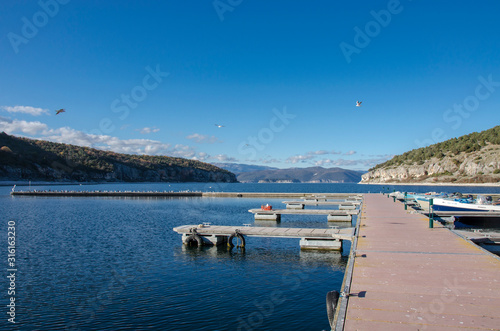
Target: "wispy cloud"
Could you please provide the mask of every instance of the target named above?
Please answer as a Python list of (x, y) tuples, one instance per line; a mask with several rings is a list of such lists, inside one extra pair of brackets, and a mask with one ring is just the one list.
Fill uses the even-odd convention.
[(62, 143), (71, 144), (113, 151), (118, 153), (135, 154), (162, 155), (173, 152), (170, 148), (171, 144), (166, 144), (158, 141), (147, 139), (119, 139), (119, 138), (107, 135), (102, 135), (90, 134), (67, 127), (63, 127), (56, 129), (44, 130), (42, 133), (43, 137), (41, 139)]
[(201, 144), (202, 143), (212, 144), (222, 142), (217, 137), (213, 136), (202, 135), (197, 133), (193, 133), (185, 138)]
[(55, 129), (50, 129), (46, 124), (36, 121), (22, 121), (15, 119), (0, 117), (0, 130), (10, 134), (24, 134), (32, 136), (38, 136), (34, 139), (41, 139), (56, 142), (81, 146), (89, 147), (121, 153), (132, 154), (161, 155), (172, 156), (186, 158), (194, 158), (198, 155), (193, 147), (179, 144), (174, 146), (170, 144), (150, 139), (120, 139), (116, 137), (105, 135), (91, 134), (68, 127), (63, 127)]
[(324, 159), (315, 161), (315, 166), (330, 166), (345, 167), (362, 166), (366, 169), (373, 167), (378, 164), (386, 161), (393, 156), (385, 156), (385, 157), (365, 159), (346, 160), (341, 158), (339, 159)]
[(267, 159), (262, 159), (258, 160), (260, 163), (265, 164), (271, 164), (282, 163), (282, 160), (279, 160), (274, 158), (271, 158)]
[(305, 154), (292, 156), (286, 159), (285, 162), (294, 164), (299, 163), (303, 163), (309, 160), (312, 160), (321, 155), (329, 155), (329, 154), (333, 155), (337, 154), (341, 154), (341, 152), (338, 152), (333, 150), (331, 151), (320, 150), (316, 151), (312, 151), (308, 152)]
[(0, 107), (10, 113), (20, 113), (32, 115), (35, 116), (46, 115), (50, 114), (48, 109), (39, 108), (28, 106), (21, 106), (15, 105), (17, 106), (4, 106)]
[(352, 166), (360, 164), (360, 160), (346, 160), (341, 158), (339, 159), (334, 159), (336, 160), (328, 159), (324, 159), (316, 161), (315, 164), (317, 166)]
[(287, 158), (285, 162), (294, 164), (298, 163), (305, 162), (308, 160), (310, 160), (315, 157), (314, 156), (304, 155), (297, 155)]
[(352, 150), (350, 151), (349, 151), (343, 154), (344, 155), (348, 156), (349, 155), (353, 155), (357, 153), (357, 152)]
[(149, 128), (151, 127), (145, 127), (141, 129), (136, 129), (136, 131), (138, 131), (142, 134), (148, 134), (158, 132), (160, 131), (160, 129), (155, 127)]
[(29, 121), (5, 118), (6, 117), (0, 117), (0, 131), (3, 131), (9, 134), (16, 132), (20, 132), (31, 135), (35, 135), (48, 129), (47, 125), (38, 121)]
[(219, 154), (213, 157), (213, 158), (220, 162), (237, 162), (238, 160), (236, 158), (228, 156), (225, 154)]

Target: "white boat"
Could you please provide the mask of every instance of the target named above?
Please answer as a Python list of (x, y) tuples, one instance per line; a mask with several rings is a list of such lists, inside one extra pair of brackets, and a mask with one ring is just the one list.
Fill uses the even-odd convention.
[(433, 211), (465, 211), (488, 212), (500, 212), (500, 205), (488, 203), (484, 196), (478, 196), (475, 202), (467, 202), (467, 199), (456, 199), (434, 198), (433, 201)]
[(430, 192), (429, 193), (417, 195), (414, 195), (414, 198), (418, 204), (419, 204), (421, 209), (428, 212), (429, 210), (429, 199), (442, 198), (448, 197), (446, 193), (442, 193)]

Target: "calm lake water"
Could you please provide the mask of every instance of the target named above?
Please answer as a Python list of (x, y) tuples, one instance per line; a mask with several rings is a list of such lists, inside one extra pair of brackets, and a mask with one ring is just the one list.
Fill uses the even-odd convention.
[[(268, 203), (280, 209), (282, 199), (188, 198), (137, 198), (13, 197), (9, 195), (11, 187), (0, 187), (1, 230), (0, 253), (5, 276), (1, 280), (2, 306), (0, 328), (7, 330), (285, 330), (329, 330), (325, 301), (326, 293), (341, 288), (348, 253), (300, 251), (298, 239), (248, 238), (245, 252), (235, 249), (229, 251), (225, 248), (187, 248), (182, 245), (180, 235), (172, 231), (175, 226), (208, 222), (219, 225), (240, 225), (255, 222), (247, 210)], [(420, 186), (396, 187), (350, 184), (256, 184), (142, 183), (138, 184), (118, 184), (55, 186), (37, 186), (36, 189), (119, 190), (146, 190), (254, 192), (297, 192), (312, 193), (345, 192), (356, 193), (379, 192), (384, 189), (420, 192), (437, 191), (479, 193), (500, 193), (500, 188), (484, 187), (428, 187)], [(327, 228), (326, 216), (303, 216), (283, 215), (281, 223), (271, 226)], [(15, 294), (9, 294), (8, 249), (7, 233), (9, 222), (15, 226)], [(7, 306), (11, 297), (15, 298), (15, 324), (8, 323)]]

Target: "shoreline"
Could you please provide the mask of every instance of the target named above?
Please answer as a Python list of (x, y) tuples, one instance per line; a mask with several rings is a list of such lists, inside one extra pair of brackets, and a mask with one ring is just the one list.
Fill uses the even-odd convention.
[[(54, 185), (58, 186), (71, 185), (92, 185), (115, 184), (146, 183), (183, 183), (181, 182), (57, 182), (35, 181), (25, 181), (7, 181), (9, 180), (1, 181), (0, 179), (0, 186), (14, 186), (12, 185), (21, 186), (37, 186)], [(443, 186), (488, 187), (500, 187), (500, 183), (451, 183), (411, 183), (391, 182), (381, 183), (359, 182), (355, 182), (351, 183), (340, 183), (344, 184), (377, 185), (384, 186), (392, 185), (397, 186), (434, 186), (438, 187)], [(335, 184), (333, 183), (313, 183), (316, 184)], [(272, 183), (261, 183), (264, 184), (274, 184)], [(217, 183), (215, 182), (205, 182), (208, 183)]]
[(390, 185), (411, 186), (467, 186), (488, 187), (500, 187), (500, 183), (406, 183), (396, 182), (378, 183), (374, 183), (360, 182), (357, 184), (368, 185)]
[[(162, 183), (169, 184), (176, 183), (185, 183), (183, 182), (57, 182), (35, 181), (18, 181), (0, 180), (0, 186), (14, 186), (12, 185), (21, 186), (37, 186), (54, 185), (58, 186), (69, 185), (91, 185), (114, 184), (148, 183)], [(376, 183), (361, 182), (355, 183), (357, 182), (349, 183), (338, 183), (341, 184), (349, 184), (372, 185), (376, 185), (385, 186), (389, 185), (410, 186), (462, 186), (491, 187), (500, 187), (500, 183), (450, 183), (404, 183), (398, 182)], [(336, 184), (334, 183), (313, 183), (316, 184)], [(184, 182), (187, 183), (200, 183), (198, 182)], [(216, 182), (205, 182), (208, 183), (218, 183)], [(274, 184), (272, 183), (261, 183), (264, 184)], [(250, 184), (248, 183), (240, 183), (243, 184)], [(256, 182), (251, 184), (257, 184)], [(301, 184), (300, 182), (295, 184)], [(302, 184), (308, 184), (307, 182)]]

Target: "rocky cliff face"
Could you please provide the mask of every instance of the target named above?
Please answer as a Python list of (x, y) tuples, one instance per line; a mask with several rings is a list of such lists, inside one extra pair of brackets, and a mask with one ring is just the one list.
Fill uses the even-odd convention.
[(500, 182), (500, 145), (489, 145), (476, 152), (468, 153), (461, 153), (455, 156), (448, 154), (440, 159), (434, 158), (415, 164), (404, 164), (376, 169), (362, 175), (361, 183), (372, 184), (381, 183), (490, 183), (495, 183)]

